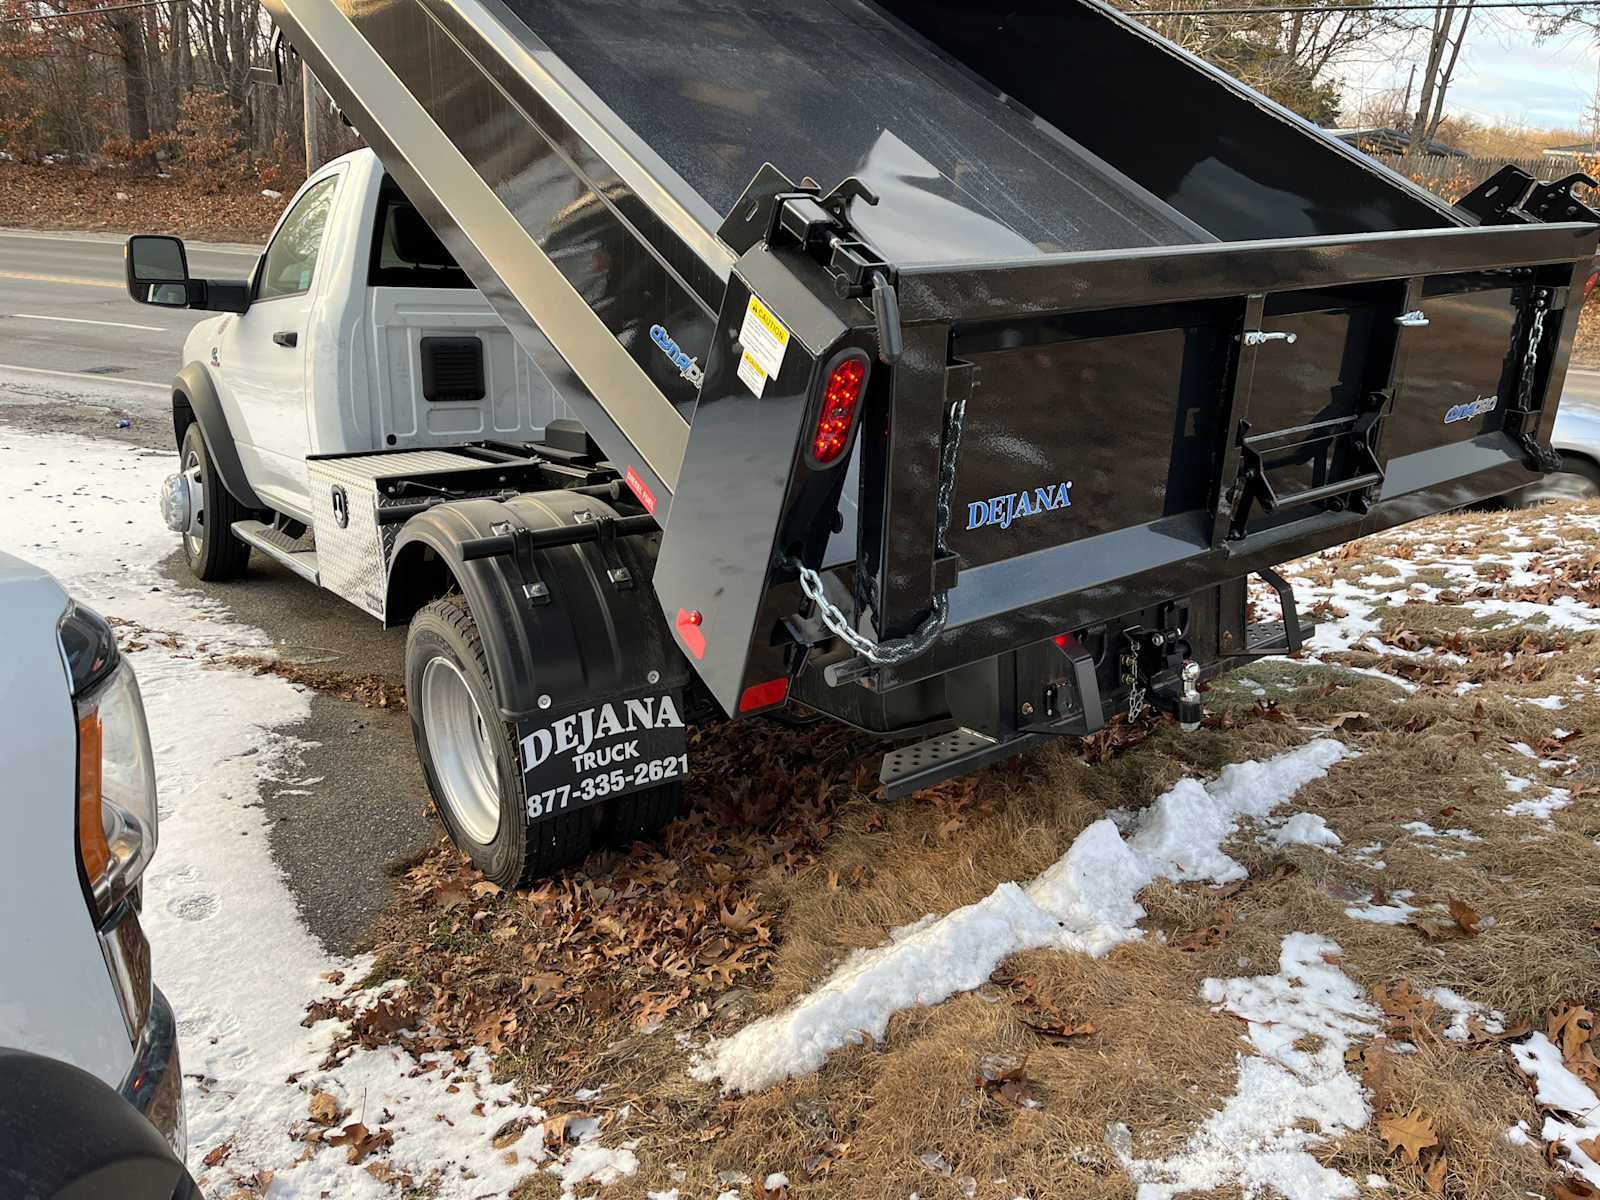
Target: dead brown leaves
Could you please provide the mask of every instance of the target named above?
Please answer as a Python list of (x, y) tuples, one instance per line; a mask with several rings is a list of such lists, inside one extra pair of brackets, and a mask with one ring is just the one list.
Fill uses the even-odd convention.
[(308, 1107), (311, 1119), (318, 1125), (330, 1127), (336, 1124), (345, 1114), (335, 1097), (329, 1093), (318, 1091), (311, 1096)]
[(363, 1123), (357, 1122), (345, 1126), (339, 1133), (323, 1138), (329, 1145), (338, 1145), (347, 1147), (347, 1164), (359, 1165), (372, 1153), (392, 1146), (394, 1139), (392, 1133), (385, 1129), (371, 1130)]
[(287, 201), (288, 193), (276, 198), (262, 196), (260, 183), (242, 178), (223, 189), (210, 190), (179, 174), (167, 179), (120, 170), (91, 171), (63, 165), (43, 166), (0, 162), (0, 209), (7, 213), (6, 223), (29, 228), (85, 230), (134, 228), (179, 234), (186, 237), (247, 241), (263, 241)]
[[(626, 853), (596, 853), (583, 865), (546, 880), (530, 891), (506, 893), (482, 880), (465, 860), (443, 844), (407, 873), (401, 884), (406, 900), (380, 947), (386, 970), (418, 981), (416, 998), (428, 1015), (426, 1035), (372, 1029), (373, 1016), (358, 1031), (406, 1042), (420, 1049), (463, 1052), (473, 1046), (538, 1056), (543, 1083), (588, 1057), (596, 1040), (656, 1030), (669, 1020), (691, 1028), (712, 1018), (716, 996), (735, 985), (749, 987), (766, 974), (776, 948), (776, 884), (820, 867), (818, 850), (833, 830), (837, 806), (869, 796), (877, 787), (870, 743), (856, 733), (835, 728), (790, 729), (742, 722), (716, 731), (690, 730), (697, 769), (688, 786), (696, 809), (669, 827), (659, 845), (636, 845)], [(971, 785), (931, 793), (928, 799), (965, 816)], [(866, 879), (866, 869), (845, 867), (838, 884), (842, 889)], [(338, 1003), (328, 1003), (311, 1015), (352, 1017)]]
[(1449, 1169), (1449, 1160), (1438, 1134), (1435, 1121), (1420, 1109), (1415, 1107), (1402, 1114), (1392, 1114), (1378, 1119), (1378, 1130), (1391, 1155), (1397, 1155), (1426, 1191), (1434, 1195), (1444, 1195)]
[(379, 674), (349, 672), (332, 668), (306, 665), (283, 660), (251, 655), (228, 655), (219, 660), (257, 675), (272, 674), (298, 685), (370, 708), (393, 708), (403, 712), (407, 708), (403, 683)]
[(1018, 1109), (1028, 1109), (1040, 1107), (1034, 1084), (1025, 1074), (1025, 1062), (996, 1073), (979, 1072), (976, 1084), (988, 1098), (1003, 1106)]
[(1098, 1031), (1093, 1023), (1061, 1012), (1055, 1004), (1041, 995), (1037, 981), (1032, 975), (1014, 975), (1002, 969), (994, 975), (992, 982), (1008, 991), (1022, 1021), (1033, 1033), (1046, 1042), (1064, 1044), (1093, 1035)]
[(1433, 1120), (1425, 1116), (1420, 1109), (1414, 1108), (1405, 1114), (1380, 1118), (1378, 1122), (1379, 1133), (1384, 1139), (1391, 1154), (1402, 1152), (1407, 1162), (1417, 1163), (1423, 1151), (1440, 1145)]

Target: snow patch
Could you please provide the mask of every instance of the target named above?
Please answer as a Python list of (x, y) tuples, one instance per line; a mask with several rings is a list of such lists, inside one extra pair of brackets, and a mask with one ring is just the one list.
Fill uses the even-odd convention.
[[(1523, 1042), (1510, 1048), (1520, 1068), (1535, 1079), (1537, 1086), (1535, 1098), (1538, 1103), (1566, 1114), (1570, 1119), (1564, 1120), (1554, 1115), (1546, 1115), (1540, 1136), (1543, 1142), (1558, 1142), (1567, 1150), (1567, 1167), (1590, 1184), (1600, 1186), (1600, 1163), (1578, 1147), (1581, 1142), (1600, 1137), (1600, 1096), (1565, 1066), (1560, 1050), (1542, 1033), (1535, 1033)], [(1529, 1140), (1526, 1123), (1520, 1123), (1506, 1134), (1508, 1140)]]
[(1497, 1034), (1504, 1032), (1504, 1014), (1496, 1010), (1489, 1010), (1482, 1003), (1468, 999), (1448, 987), (1439, 986), (1428, 989), (1423, 994), (1452, 1016), (1451, 1024), (1444, 1030), (1444, 1037), (1452, 1041), (1465, 1042), (1470, 1038), (1469, 1020), (1475, 1016), (1479, 1017), (1484, 1033)]
[(1342, 839), (1328, 827), (1322, 816), (1309, 813), (1297, 813), (1268, 834), (1268, 840), (1277, 845), (1284, 846), (1299, 844), (1328, 847), (1342, 845)]
[(1345, 908), (1344, 912), (1347, 917), (1381, 924), (1402, 925), (1408, 922), (1418, 909), (1407, 902), (1414, 893), (1408, 889), (1390, 893), (1386, 903), (1379, 904), (1370, 899), (1362, 903)]
[(940, 917), (930, 915), (892, 932), (885, 944), (852, 952), (826, 980), (796, 1003), (710, 1045), (691, 1067), (693, 1077), (706, 1082), (720, 1079), (726, 1092), (753, 1092), (816, 1069), (839, 1047), (866, 1039), (881, 1040), (893, 1014), (910, 1007), (931, 1005), (981, 985), (1004, 958), (1025, 950), (1050, 947), (1098, 956), (1139, 935), (1138, 922), (1146, 914), (1136, 895), (1156, 879), (1223, 882), (1244, 878), (1247, 872), (1221, 849), (1243, 817), (1261, 818), (1350, 753), (1341, 742), (1322, 738), (1266, 761), (1231, 764), (1211, 783), (1182, 779), (1139, 815), (1126, 841), (1111, 819), (1103, 818), (1085, 829), (1062, 858), (1025, 887), (1006, 881), (984, 899)]
[(1280, 1194), (1290, 1200), (1341, 1200), (1359, 1195), (1357, 1183), (1318, 1162), (1312, 1151), (1328, 1139), (1365, 1126), (1371, 1114), (1359, 1081), (1345, 1069), (1344, 1055), (1354, 1039), (1374, 1034), (1379, 1013), (1334, 963), (1341, 950), (1336, 943), (1316, 935), (1292, 933), (1281, 941), (1278, 974), (1252, 978), (1206, 979), (1201, 994), (1219, 1010), (1245, 1018), (1254, 1056), (1240, 1056), (1236, 1092), (1192, 1135), (1178, 1154), (1160, 1160), (1123, 1156), (1123, 1164), (1138, 1185), (1137, 1200), (1166, 1200), (1187, 1193), (1237, 1189), (1247, 1195)]

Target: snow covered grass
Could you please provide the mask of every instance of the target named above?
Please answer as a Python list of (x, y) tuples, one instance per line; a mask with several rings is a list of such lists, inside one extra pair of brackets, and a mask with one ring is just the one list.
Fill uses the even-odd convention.
[(1222, 883), (1245, 877), (1244, 869), (1221, 849), (1243, 817), (1263, 818), (1347, 754), (1343, 744), (1325, 738), (1267, 761), (1230, 765), (1213, 784), (1181, 779), (1138, 817), (1127, 841), (1108, 817), (1088, 826), (1059, 860), (1025, 887), (1004, 882), (988, 898), (941, 917), (930, 915), (892, 932), (886, 944), (852, 954), (827, 980), (791, 1008), (761, 1020), (711, 1046), (692, 1074), (732, 1092), (756, 1092), (782, 1079), (817, 1069), (831, 1052), (866, 1035), (881, 1040), (891, 1017), (905, 1008), (934, 1004), (983, 984), (1005, 957), (1043, 947), (1098, 956), (1139, 935), (1137, 923), (1146, 914), (1135, 897), (1157, 879)]

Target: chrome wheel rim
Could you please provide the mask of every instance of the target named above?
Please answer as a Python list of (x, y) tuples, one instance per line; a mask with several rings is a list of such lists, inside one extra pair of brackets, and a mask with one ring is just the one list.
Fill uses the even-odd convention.
[(185, 549), (191, 559), (198, 559), (202, 552), (203, 527), (205, 518), (204, 483), (197, 450), (192, 449), (185, 453), (182, 462), (182, 474), (188, 478), (190, 517), (188, 527), (183, 534)]
[(501, 819), (492, 726), (484, 717), (460, 669), (446, 657), (435, 657), (426, 664), (421, 683), (421, 708), (428, 749), (443, 800), (456, 826), (478, 845), (487, 845), (495, 839)]

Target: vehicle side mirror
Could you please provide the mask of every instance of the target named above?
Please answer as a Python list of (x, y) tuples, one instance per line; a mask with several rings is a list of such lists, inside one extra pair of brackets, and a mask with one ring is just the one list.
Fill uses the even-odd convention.
[(188, 272), (185, 247), (181, 239), (167, 235), (133, 235), (125, 243), (126, 284), (130, 296), (135, 302), (163, 307), (198, 309), (221, 312), (244, 313), (250, 305), (251, 289), (248, 281), (192, 279)]
[(128, 239), (125, 248), (125, 266), (127, 287), (130, 295), (136, 302), (166, 307), (188, 308), (190, 301), (189, 278), (185, 248), (180, 238), (164, 235), (134, 235)]

